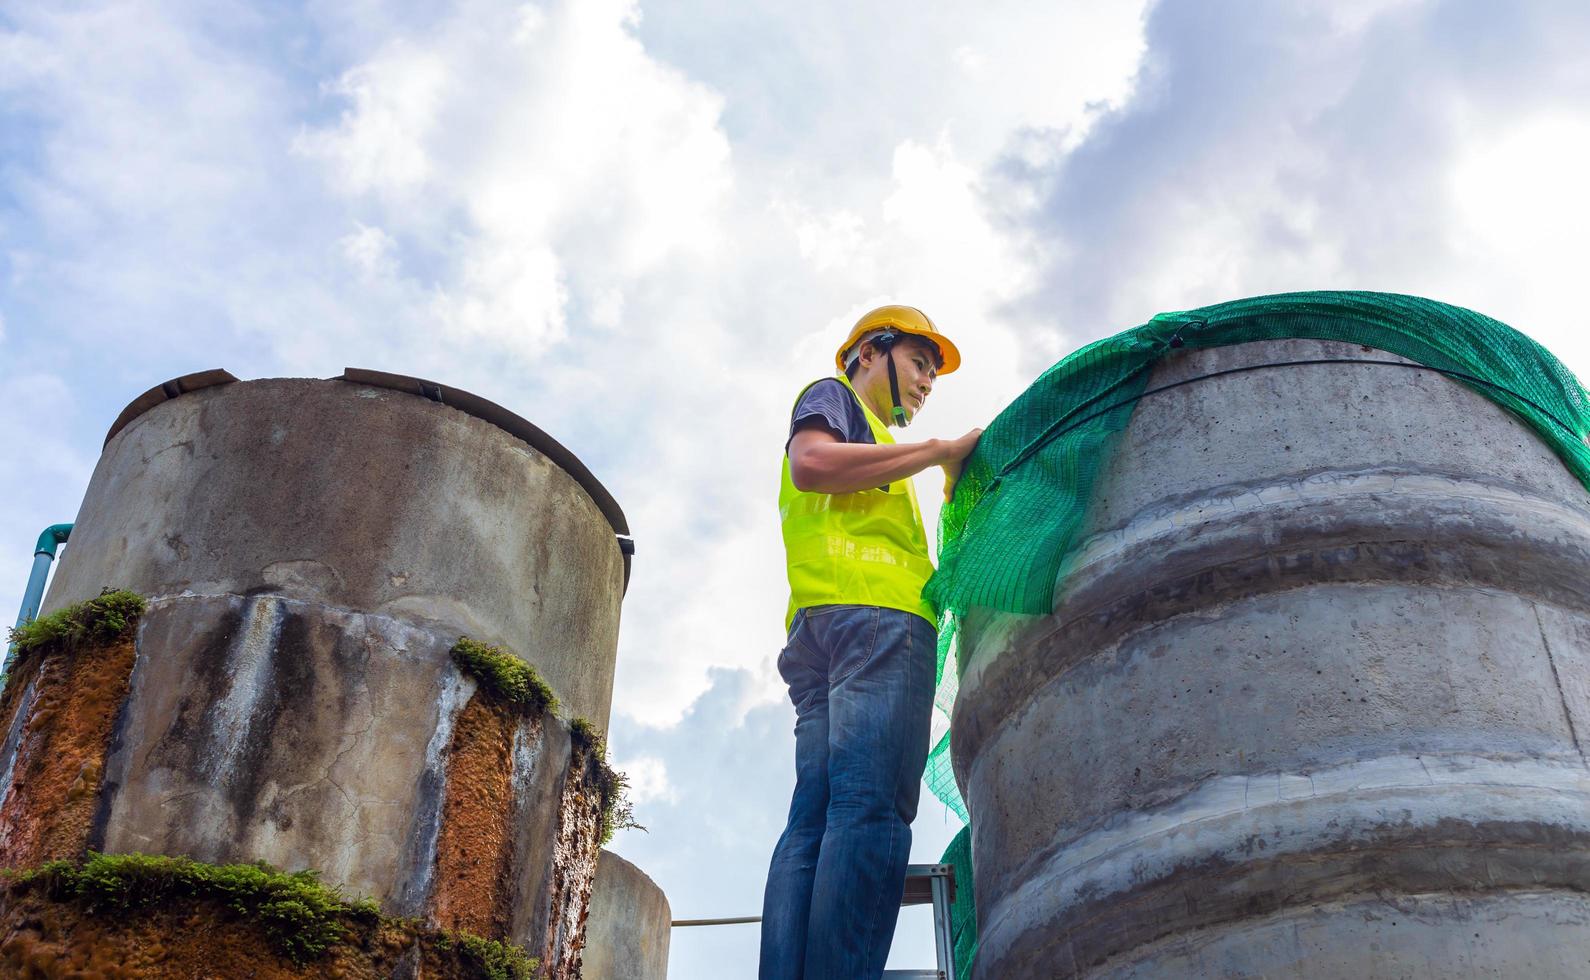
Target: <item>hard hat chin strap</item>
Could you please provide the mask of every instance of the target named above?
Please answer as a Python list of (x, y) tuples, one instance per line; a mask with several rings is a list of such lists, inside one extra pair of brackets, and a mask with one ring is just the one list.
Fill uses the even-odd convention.
[(894, 353), (894, 340), (890, 340), (885, 350), (892, 402), (891, 412), (894, 423), (901, 427), (907, 426), (909, 421), (902, 406), (898, 383)]

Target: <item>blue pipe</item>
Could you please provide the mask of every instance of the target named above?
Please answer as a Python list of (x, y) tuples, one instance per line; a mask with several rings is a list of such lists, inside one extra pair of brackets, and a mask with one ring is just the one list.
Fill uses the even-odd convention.
[[(35, 618), (41, 604), (50, 567), (56, 555), (58, 546), (68, 541), (73, 524), (57, 524), (46, 528), (39, 537), (34, 554), (34, 561), (16, 624), (17, 630)], [(15, 656), (15, 644), (9, 644), (4, 668), (0, 670), (0, 679), (9, 671)]]
[(51, 525), (41, 533), (36, 546), (35, 555), (47, 555), (52, 559), (56, 556), (58, 546), (67, 542), (74, 525), (70, 523)]

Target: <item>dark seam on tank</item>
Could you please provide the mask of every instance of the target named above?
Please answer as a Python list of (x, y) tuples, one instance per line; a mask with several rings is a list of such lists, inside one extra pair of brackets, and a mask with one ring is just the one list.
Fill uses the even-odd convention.
[[(1321, 478), (1328, 478), (1331, 483), (1379, 478), (1395, 481), (1432, 478), (1502, 490), (1590, 519), (1590, 493), (1582, 500), (1565, 500), (1547, 496), (1551, 490), (1497, 473), (1476, 474), (1472, 471), (1429, 464), (1410, 465), (1402, 460), (1391, 459), (1379, 462), (1365, 463), (1348, 470), (1329, 463), (1248, 480), (1190, 488), (1181, 492), (1168, 492), (1108, 527), (1088, 530), (1075, 539), (1080, 543), (1100, 536), (1120, 532), (1143, 519), (1198, 503), (1219, 504), (1252, 496), (1256, 493), (1288, 487), (1309, 487)], [(1354, 490), (1362, 494), (1385, 493), (1379, 490)]]

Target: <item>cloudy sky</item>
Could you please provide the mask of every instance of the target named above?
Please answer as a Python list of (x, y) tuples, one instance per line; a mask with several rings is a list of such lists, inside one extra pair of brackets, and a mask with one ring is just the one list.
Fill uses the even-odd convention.
[[(203, 3), (4, 0), (0, 5), (0, 530), (0, 609), (17, 609), (38, 530), (73, 518), (107, 426), (126, 402), (155, 382), (218, 366), (242, 377), (333, 376), (349, 365), (425, 376), (483, 394), (536, 422), (578, 453), (625, 507), (639, 545), (621, 638), (612, 740), (650, 833), (626, 832), (614, 845), (664, 886), (678, 917), (754, 914), (791, 783), (793, 717), (774, 670), (785, 599), (774, 499), (787, 410), (799, 385), (826, 372), (834, 345), (859, 312), (888, 300), (924, 306), (964, 350), (967, 366), (940, 386), (910, 436), (953, 436), (984, 422), (1067, 350), (1165, 311), (1283, 289), (1364, 288), (1417, 293), (1472, 307), (1526, 330), (1590, 377), (1589, 313), (1579, 294), (1590, 257), (1590, 7), (1581, 0), (1191, 0), (956, 4), (678, 0)], [(673, 977), (751, 976), (755, 927), (678, 931)], [(917, 822), (917, 860), (935, 859), (957, 824), (931, 799)], [(893, 965), (930, 964), (927, 923), (916, 915), (901, 929)], [(932, 522), (937, 481), (918, 483)]]

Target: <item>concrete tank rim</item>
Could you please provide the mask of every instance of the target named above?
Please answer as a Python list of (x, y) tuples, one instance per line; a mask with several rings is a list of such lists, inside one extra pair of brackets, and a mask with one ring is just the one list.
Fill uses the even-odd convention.
[(609, 880), (615, 874), (627, 876), (632, 883), (643, 889), (649, 889), (664, 910), (670, 926), (673, 921), (672, 906), (665, 889), (638, 864), (603, 846), (599, 851), (597, 877), (601, 879), (603, 866), (607, 867)]
[(110, 427), (102, 444), (102, 449), (119, 433), (138, 417), (163, 402), (205, 388), (233, 383), (240, 380), (224, 369), (217, 368), (186, 374), (154, 386), (137, 396), (124, 407)]
[(618, 862), (620, 866), (633, 872), (652, 886), (663, 899), (664, 903), (668, 904), (665, 890), (643, 869), (639, 865), (608, 848), (604, 847), (599, 850), (599, 860), (610, 860)]
[[(316, 380), (340, 381), (402, 392), (442, 404), (493, 425), (532, 447), (568, 474), (588, 494), (621, 541), (627, 588), (633, 549), (628, 521), (613, 495), (574, 453), (533, 423), (493, 402), (465, 390), (411, 376), (351, 367), (336, 377)], [(183, 375), (150, 388), (128, 403), (112, 424), (104, 440), (105, 445), (142, 414), (164, 402), (195, 391), (239, 381), (231, 372), (218, 368)]]

